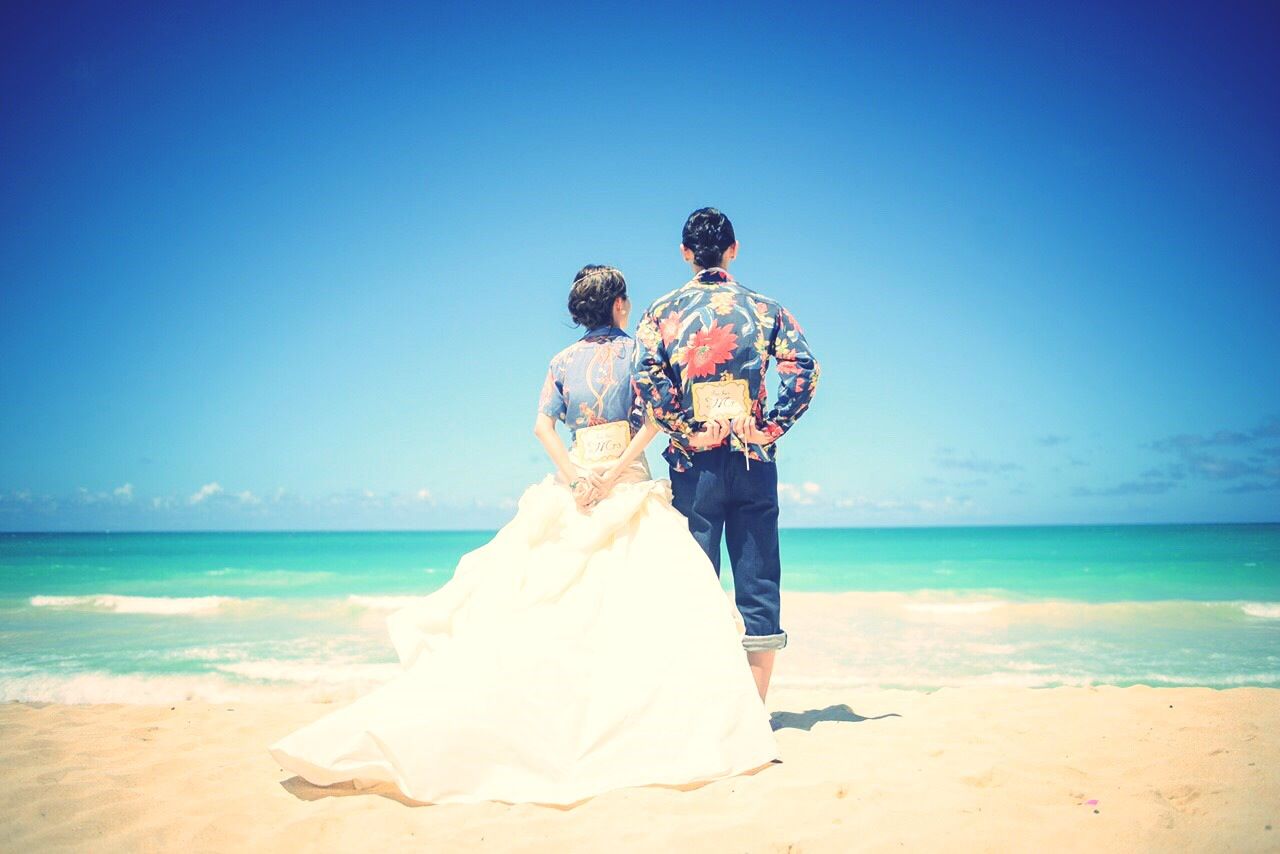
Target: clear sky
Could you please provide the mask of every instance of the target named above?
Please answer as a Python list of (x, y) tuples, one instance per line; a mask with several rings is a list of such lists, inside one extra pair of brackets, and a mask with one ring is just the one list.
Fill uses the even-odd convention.
[(689, 278), (676, 248), (686, 214), (712, 204), (733, 218), (742, 246), (735, 276), (793, 309), (825, 371), (814, 405), (779, 447), (785, 525), (898, 525), (1280, 520), (1280, 7), (1275, 4), (894, 4), (699, 4), (405, 4), (4, 4), (0, 35), (0, 529), (451, 528), (501, 525), (524, 488), (550, 469), (530, 430), (548, 357), (575, 338), (564, 304), (573, 271), (588, 261), (621, 267), (638, 308)]

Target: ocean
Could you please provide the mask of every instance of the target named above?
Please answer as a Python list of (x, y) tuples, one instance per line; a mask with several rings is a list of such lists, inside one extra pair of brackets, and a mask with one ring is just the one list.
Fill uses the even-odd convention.
[[(775, 668), (774, 685), (930, 689), (951, 685), (988, 684), (1047, 687), (1062, 685), (1280, 686), (1280, 525), (1168, 525), (877, 529), (792, 529), (783, 531), (783, 625), (791, 637)], [(383, 623), (390, 611), (447, 583), (460, 556), (488, 541), (493, 532), (231, 532), (223, 533), (0, 533), (0, 700), (139, 703), (303, 700), (337, 702), (353, 699), (400, 672)], [(732, 587), (727, 559), (721, 584)]]

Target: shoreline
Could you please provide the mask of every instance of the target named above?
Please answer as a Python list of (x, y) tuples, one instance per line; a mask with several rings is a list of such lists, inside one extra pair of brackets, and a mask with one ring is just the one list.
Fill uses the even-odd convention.
[[(1019, 598), (1005, 591), (968, 590), (811, 592), (782, 591), (782, 618), (792, 640), (776, 670), (773, 683), (777, 689), (890, 690), (932, 691), (947, 686), (1051, 688), (1117, 686), (1280, 688), (1280, 673), (1272, 657), (1280, 636), (1280, 602), (1275, 599), (1161, 599), (1094, 602), (1063, 597)], [(401, 674), (386, 628), (387, 615), (419, 596), (354, 594), (325, 597), (226, 596), (158, 597), (106, 594), (42, 596), (12, 612), (6, 625), (25, 637), (25, 647), (15, 644), (0, 680), (0, 702), (110, 703), (237, 702), (347, 702)], [(145, 648), (131, 642), (117, 649), (118, 639), (151, 634), (158, 640)]]
[(281, 850), (428, 846), (445, 850), (476, 847), (522, 851), (588, 850), (606, 839), (613, 850), (849, 851), (940, 846), (966, 851), (1048, 846), (1054, 850), (1275, 850), (1280, 837), (1280, 688), (1228, 687), (1103, 686), (1046, 688), (967, 686), (932, 690), (776, 688), (769, 697), (783, 761), (755, 773), (683, 788), (643, 787), (608, 792), (566, 809), (527, 804), (419, 805), (390, 788), (316, 787), (280, 769), (265, 750), (270, 741), (334, 708), (331, 703), (172, 703), (167, 705), (0, 703), (0, 752), (10, 785), (0, 816), (14, 848), (110, 851), (186, 848)]

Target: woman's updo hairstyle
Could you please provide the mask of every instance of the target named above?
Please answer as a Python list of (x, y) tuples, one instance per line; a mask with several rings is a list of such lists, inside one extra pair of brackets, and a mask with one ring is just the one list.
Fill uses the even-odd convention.
[(585, 266), (575, 275), (568, 300), (569, 311), (575, 324), (591, 329), (613, 325), (613, 306), (617, 298), (627, 296), (625, 279), (619, 270), (609, 266), (592, 264)]
[(694, 261), (699, 267), (706, 268), (716, 267), (721, 264), (723, 253), (736, 242), (733, 226), (728, 217), (715, 208), (707, 207), (696, 210), (688, 218), (682, 231), (682, 244), (694, 254)]

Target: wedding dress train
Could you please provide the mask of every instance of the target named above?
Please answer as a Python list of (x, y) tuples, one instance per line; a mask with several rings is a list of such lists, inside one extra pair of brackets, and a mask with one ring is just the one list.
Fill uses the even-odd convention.
[(514, 518), (487, 544), (465, 555), (445, 587), (387, 616), (387, 626), (403, 672), (361, 698), (283, 737), (268, 749), (281, 766), (315, 784), (392, 782), (412, 800), (440, 803), (488, 800), (568, 804), (613, 788), (651, 784), (683, 784), (734, 775), (767, 764), (778, 756), (776, 741), (746, 662), (735, 613), (704, 553), (689, 534), (685, 518), (671, 507), (669, 481), (651, 480), (641, 460), (589, 514), (578, 511), (566, 486), (552, 475), (525, 490)]

